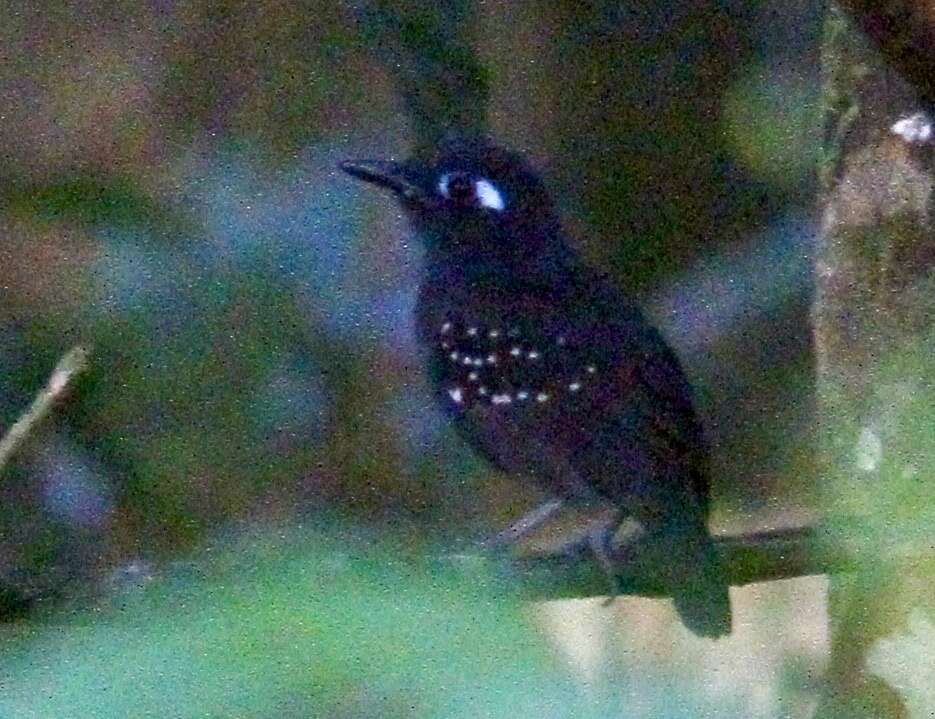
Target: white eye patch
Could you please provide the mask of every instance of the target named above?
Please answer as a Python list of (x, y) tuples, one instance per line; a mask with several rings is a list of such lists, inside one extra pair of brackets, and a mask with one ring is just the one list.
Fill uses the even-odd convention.
[(494, 185), (487, 180), (482, 179), (475, 182), (475, 190), (479, 203), (486, 208), (498, 211), (503, 211), (505, 204), (503, 198), (500, 192), (496, 189)]

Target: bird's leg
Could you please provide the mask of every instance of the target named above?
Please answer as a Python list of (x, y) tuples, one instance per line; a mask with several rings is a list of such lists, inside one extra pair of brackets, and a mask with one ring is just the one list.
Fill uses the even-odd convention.
[[(619, 522), (619, 514), (615, 513), (611, 517), (595, 523), (588, 533), (589, 546), (597, 561), (607, 576), (610, 592), (603, 605), (609, 607), (620, 593), (620, 587), (617, 575), (617, 566), (633, 546), (645, 532), (642, 525), (630, 519)], [(614, 539), (618, 537), (618, 547), (614, 547)]]
[(615, 526), (611, 523), (605, 523), (589, 532), (588, 537), (589, 546), (595, 558), (607, 577), (609, 585), (609, 596), (604, 600), (603, 605), (608, 606), (614, 601), (620, 590), (619, 584), (612, 556), (613, 548), (613, 541)]
[(544, 503), (527, 513), (500, 532), (482, 542), (482, 548), (487, 549), (496, 549), (516, 543), (534, 531), (558, 512), (564, 504), (561, 499), (553, 499)]

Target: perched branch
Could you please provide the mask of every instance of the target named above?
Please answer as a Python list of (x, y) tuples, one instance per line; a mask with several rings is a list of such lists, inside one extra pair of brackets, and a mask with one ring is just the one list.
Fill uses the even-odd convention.
[(11, 457), (40, 422), (47, 417), (54, 405), (63, 395), (76, 376), (88, 369), (89, 349), (80, 345), (74, 347), (62, 356), (49, 378), (47, 384), (36, 396), (30, 406), (9, 429), (0, 441), (0, 473)]
[[(852, 566), (852, 561), (843, 550), (835, 549), (821, 541), (821, 532), (813, 527), (795, 527), (747, 534), (715, 537), (715, 543), (722, 557), (731, 586), (738, 586), (758, 582), (843, 571)], [(609, 589), (609, 580), (600, 565), (591, 558), (587, 542), (583, 541), (559, 553), (538, 553), (522, 556), (504, 565), (503, 573), (513, 582), (519, 584), (523, 595), (531, 599), (556, 599), (607, 596)], [(625, 555), (615, 557), (618, 592), (625, 595), (668, 596), (680, 578), (665, 575), (664, 568), (672, 564), (665, 556), (667, 549), (656, 546), (636, 546)]]
[[(737, 535), (723, 535), (713, 537), (730, 585), (734, 586), (816, 575), (849, 576), (879, 558), (874, 552), (882, 551), (878, 544), (870, 551), (856, 521), (853, 528), (854, 543), (849, 543), (820, 525), (783, 528)], [(518, 590), (528, 600), (551, 600), (608, 596), (611, 583), (603, 568), (595, 559), (586, 537), (557, 551), (539, 550), (502, 560), (495, 568), (500, 577)], [(683, 586), (684, 579), (670, 572), (672, 563), (668, 548), (646, 544), (634, 546), (612, 557), (618, 594), (657, 597), (671, 596), (673, 588)], [(929, 546), (919, 548), (918, 543), (893, 537), (883, 550), (890, 564), (916, 567), (935, 562), (935, 551)], [(459, 553), (454, 559), (458, 564), (484, 558)], [(452, 564), (452, 557), (446, 557), (445, 564)]]

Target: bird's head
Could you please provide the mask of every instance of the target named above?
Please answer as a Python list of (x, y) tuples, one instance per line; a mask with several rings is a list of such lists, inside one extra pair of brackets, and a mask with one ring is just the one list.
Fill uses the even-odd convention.
[(349, 161), (341, 164), (341, 169), (357, 178), (389, 189), (396, 195), (430, 253), (464, 263), (480, 263), (492, 269), (542, 271), (543, 265), (554, 264), (567, 254), (549, 194), (539, 177), (519, 155), (488, 143), (460, 143), (446, 145), (429, 161)]

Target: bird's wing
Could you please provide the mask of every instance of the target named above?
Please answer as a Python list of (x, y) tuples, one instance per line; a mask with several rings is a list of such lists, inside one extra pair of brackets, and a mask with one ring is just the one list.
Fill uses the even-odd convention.
[(707, 464), (708, 452), (701, 426), (693, 405), (692, 390), (676, 356), (655, 329), (642, 321), (621, 331), (620, 350), (614, 371), (600, 391), (603, 401), (593, 407), (591, 442), (579, 453), (576, 463), (601, 492), (619, 504), (631, 504), (648, 513), (665, 516), (666, 520), (687, 519), (693, 522), (707, 518), (709, 487)]

